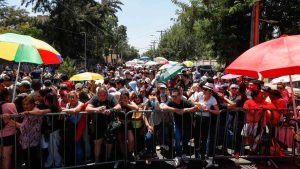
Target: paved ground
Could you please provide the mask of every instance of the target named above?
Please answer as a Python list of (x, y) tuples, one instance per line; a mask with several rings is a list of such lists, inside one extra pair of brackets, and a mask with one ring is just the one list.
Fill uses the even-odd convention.
[[(130, 164), (126, 167), (122, 164), (119, 165), (118, 168), (131, 169), (201, 169), (205, 167), (205, 164), (199, 161), (190, 161), (188, 164), (182, 165), (176, 168), (168, 162), (160, 161), (153, 161), (151, 165), (145, 165), (145, 163), (141, 161), (134, 164)], [(251, 163), (246, 165), (244, 164), (240, 164), (240, 165), (230, 160), (218, 160), (216, 161), (218, 165), (219, 166), (214, 167), (210, 167), (208, 168), (225, 169), (275, 169), (274, 165), (268, 165), (268, 163), (264, 160), (259, 160), (251, 161)], [(293, 164), (291, 160), (285, 159), (280, 159), (275, 161), (275, 162), (279, 169), (299, 169), (298, 167)], [(114, 164), (110, 164), (106, 165), (89, 167), (86, 168), (97, 169), (107, 169), (111, 168), (112, 169), (114, 168)]]

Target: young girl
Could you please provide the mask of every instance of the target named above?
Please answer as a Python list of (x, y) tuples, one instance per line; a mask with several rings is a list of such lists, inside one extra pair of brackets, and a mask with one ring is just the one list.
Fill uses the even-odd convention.
[(0, 125), (2, 125), (2, 129), (0, 131), (0, 160), (2, 160), (2, 164), (1, 168), (4, 169), (10, 169), (11, 167), (12, 155), (13, 151), (13, 147), (15, 144), (15, 137), (16, 131), (15, 126), (9, 125), (8, 125), (10, 118), (9, 120), (9, 115), (13, 114), (17, 114), (17, 110), (15, 104), (7, 102), (10, 100), (9, 93), (7, 89), (3, 89), (1, 90), (0, 91), (0, 108), (2, 112), (2, 117), (0, 117)]
[[(22, 123), (19, 123), (14, 120), (10, 120), (10, 124), (17, 127), (20, 131), (21, 135), (20, 133), (19, 141), (21, 145), (23, 152), (25, 163), (28, 168), (36, 169), (41, 168), (40, 157), (40, 152), (39, 145), (41, 138), (41, 136), (42, 116), (38, 116), (28, 115), (30, 116), (25, 116)], [(33, 97), (34, 96), (28, 96), (22, 101), (23, 105), (23, 109), (26, 111), (34, 111), (39, 110), (35, 105), (35, 101)]]

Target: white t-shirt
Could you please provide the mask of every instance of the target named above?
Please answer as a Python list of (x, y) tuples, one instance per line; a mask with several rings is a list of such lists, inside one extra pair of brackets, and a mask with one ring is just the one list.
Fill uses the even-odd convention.
[[(206, 101), (204, 101), (204, 96), (203, 92), (200, 92), (199, 95), (199, 102), (201, 105), (205, 105), (207, 110), (211, 109), (212, 106), (217, 105), (217, 103), (216, 99), (212, 96)], [(196, 112), (196, 115), (205, 116), (210, 116), (210, 113), (208, 112), (201, 112), (203, 113), (199, 112)]]

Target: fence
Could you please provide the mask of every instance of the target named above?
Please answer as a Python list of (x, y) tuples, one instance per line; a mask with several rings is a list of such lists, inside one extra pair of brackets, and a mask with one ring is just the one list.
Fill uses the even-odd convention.
[[(291, 110), (285, 109), (276, 109), (272, 110), (258, 109), (245, 110), (240, 108), (231, 110), (222, 110), (218, 116), (203, 112), (191, 113), (175, 118), (172, 113), (152, 110), (123, 112), (119, 113), (115, 112), (110, 116), (83, 112), (76, 115), (72, 115), (64, 113), (50, 113), (44, 116), (32, 116), (10, 115), (4, 118), (5, 128), (10, 127), (11, 137), (2, 137), (8, 130), (0, 130), (1, 140), (1, 155), (6, 156), (10, 146), (12, 153), (11, 168), (19, 168), (25, 165), (28, 168), (80, 168), (110, 164), (117, 166), (126, 165), (130, 162), (144, 161), (148, 159), (155, 161), (162, 161), (173, 162), (178, 157), (185, 161), (211, 159), (214, 165), (218, 159), (236, 158), (232, 154), (238, 155), (242, 158), (251, 159), (256, 158), (265, 159), (276, 165), (273, 160), (279, 158), (292, 158), (296, 164), (299, 152), (294, 136), (299, 121), (288, 118)], [(5, 166), (8, 162), (6, 157), (1, 161)], [(14, 123), (14, 121), (22, 121), (20, 118), (24, 118), (23, 123)], [(0, 125), (4, 125), (1, 119)]]

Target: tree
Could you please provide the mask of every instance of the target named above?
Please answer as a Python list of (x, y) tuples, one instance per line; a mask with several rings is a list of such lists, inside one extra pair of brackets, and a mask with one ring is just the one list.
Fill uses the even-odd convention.
[[(162, 56), (166, 56), (170, 55), (179, 58), (187, 57), (188, 59), (199, 58), (216, 58), (221, 63), (227, 65), (250, 47), (250, 34), (252, 9), (256, 1), (250, 0), (220, 0), (216, 1), (202, 0), (190, 0), (189, 3), (184, 3), (178, 0), (172, 0), (173, 3), (179, 7), (177, 14), (176, 22), (164, 36), (159, 46), (159, 51)], [(300, 34), (300, 15), (298, 14), (300, 11), (300, 5), (299, 0), (268, 0), (260, 2), (260, 23), (259, 27), (260, 43), (277, 37), (283, 34)], [(188, 50), (190, 51), (185, 51), (185, 45)], [(178, 38), (182, 36), (185, 38)]]
[(57, 72), (65, 74), (67, 74), (69, 77), (77, 73), (78, 73), (79, 69), (80, 68), (76, 66), (76, 61), (70, 58), (71, 57), (67, 57), (65, 58), (64, 59), (64, 60), (60, 65), (57, 71)]
[(86, 33), (87, 49), (87, 57), (101, 60), (103, 54), (107, 53), (107, 51), (115, 46), (114, 36), (114, 29), (118, 27), (116, 12), (121, 9), (122, 2), (115, 0), (111, 0), (103, 1), (103, 3), (96, 2), (95, 0), (83, 0), (85, 1), (71, 0), (66, 1), (58, 0), (23, 0), (23, 4), (27, 5), (32, 4), (34, 5), (33, 9), (38, 12), (45, 12), (49, 13), (49, 20), (45, 23), (39, 26), (46, 30), (45, 37), (50, 40), (57, 50), (59, 50), (62, 56), (69, 56), (72, 58), (83, 58), (85, 49), (84, 46), (85, 35)]
[(42, 37), (43, 31), (35, 26), (36, 20), (34, 17), (30, 17), (28, 12), (23, 9), (18, 8), (9, 6), (2, 6), (0, 9), (0, 33), (8, 33), (8, 32), (12, 33), (16, 33), (28, 35), (39, 39)]

